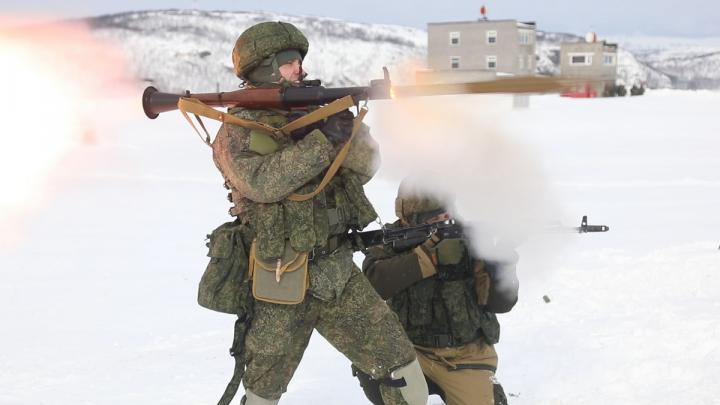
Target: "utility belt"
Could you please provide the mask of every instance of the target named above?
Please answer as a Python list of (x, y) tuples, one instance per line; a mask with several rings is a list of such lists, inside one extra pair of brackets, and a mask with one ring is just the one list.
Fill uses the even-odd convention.
[(332, 254), (345, 244), (350, 239), (347, 233), (340, 234), (334, 235), (328, 238), (325, 244), (320, 246), (316, 246), (313, 250), (309, 252), (308, 256), (308, 260), (312, 261)]
[(490, 359), (489, 353), (469, 355), (473, 350), (472, 344), (466, 348), (459, 348), (450, 352), (443, 350), (433, 350), (434, 348), (415, 346), (418, 355), (426, 358), (432, 361), (443, 364), (447, 367), (448, 371), (475, 370), (481, 370), (488, 371), (495, 373), (497, 369), (496, 364), (496, 357), (494, 349), (489, 350), (493, 354)]
[(412, 338), (413, 344), (426, 347), (438, 348), (455, 347), (470, 343), (476, 340), (477, 336), (471, 339), (466, 340), (462, 339), (456, 339), (453, 335), (449, 334), (436, 334), (434, 335), (429, 335), (418, 337)]

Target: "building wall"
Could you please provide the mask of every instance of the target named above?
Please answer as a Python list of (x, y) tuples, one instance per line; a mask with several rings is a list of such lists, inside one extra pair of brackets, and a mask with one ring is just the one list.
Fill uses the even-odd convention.
[[(448, 70), (494, 70), (499, 73), (516, 74), (533, 74), (536, 66), (535, 49), (535, 27), (519, 24), (514, 20), (508, 20), (490, 21), (480, 20), (476, 21), (443, 23), (428, 23), (428, 68), (439, 71)], [(488, 31), (496, 31), (496, 43), (488, 43)], [(488, 69), (488, 56), (494, 56), (496, 60), (496, 67)], [(451, 33), (459, 33), (459, 43), (455, 45), (451, 43)], [(521, 31), (527, 32), (528, 44), (520, 44)], [(459, 57), (459, 66), (455, 69), (451, 65), (452, 57)]]
[[(597, 42), (561, 43), (560, 62), (561, 74), (566, 77), (581, 78), (586, 78), (594, 80), (590, 85), (598, 95), (602, 94), (605, 86), (614, 85), (617, 77), (617, 48), (614, 46), (609, 46), (602, 41)], [(586, 64), (572, 64), (572, 58), (575, 57), (585, 57)], [(606, 63), (606, 55), (612, 59), (611, 63)], [(590, 55), (592, 58), (591, 62), (587, 59)]]
[[(585, 43), (587, 42), (579, 42), (577, 43), (565, 43), (561, 44), (561, 59), (560, 63), (561, 73), (564, 76), (601, 78), (613, 80), (617, 77), (617, 52), (616, 48), (606, 46), (604, 42)], [(571, 58), (575, 55), (592, 55), (592, 63), (588, 65), (572, 65)], [(612, 55), (612, 64), (605, 64), (605, 54)]]

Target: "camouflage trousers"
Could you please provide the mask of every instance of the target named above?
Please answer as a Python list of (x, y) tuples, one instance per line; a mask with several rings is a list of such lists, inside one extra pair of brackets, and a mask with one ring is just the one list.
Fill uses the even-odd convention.
[(417, 346), (417, 356), (425, 377), (434, 383), (444, 392), (445, 400), (448, 405), (491, 405), (496, 404), (495, 395), (495, 370), (497, 366), (498, 358), (493, 345), (489, 345), (481, 341), (471, 343), (457, 347), (439, 348), (432, 348)]
[[(259, 301), (255, 304), (253, 320), (245, 340), (246, 368), (243, 381), (244, 388), (264, 398), (272, 400), (279, 399), (286, 389), (302, 357), (314, 329), (359, 368), (373, 377), (382, 378), (389, 376), (390, 372), (413, 361), (416, 357), (414, 349), (395, 315), (379, 297), (366, 278), (350, 261), (348, 265), (353, 266), (352, 274), (342, 292), (334, 301), (323, 301), (308, 294), (302, 303), (295, 305), (282, 305)], [(383, 387), (382, 393), (387, 405), (406, 404), (397, 388)]]

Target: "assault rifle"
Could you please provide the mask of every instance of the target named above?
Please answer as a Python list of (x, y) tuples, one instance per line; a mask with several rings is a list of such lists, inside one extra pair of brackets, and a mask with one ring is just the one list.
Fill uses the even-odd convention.
[(184, 95), (159, 92), (155, 87), (150, 86), (145, 89), (142, 96), (143, 110), (148, 118), (153, 119), (163, 112), (178, 109), (178, 103), (181, 98), (192, 98), (212, 107), (227, 107), (240, 106), (253, 109), (265, 109), (270, 108), (287, 109), (295, 107), (320, 106), (350, 95), (356, 105), (363, 101), (404, 97), (462, 94), (495, 93), (538, 93), (561, 92), (578, 84), (578, 79), (532, 76), (505, 77), (489, 81), (465, 83), (441, 84), (433, 84), (413, 86), (392, 86), (388, 71), (383, 67), (384, 79), (371, 80), (369, 86), (334, 88), (321, 87), (319, 80), (305, 81), (299, 86), (276, 88), (248, 88), (228, 92), (210, 93), (193, 93), (186, 91)]
[[(392, 229), (385, 228), (362, 232), (356, 232), (350, 236), (355, 239), (355, 244), (364, 249), (374, 246), (385, 245), (392, 245), (393, 249), (400, 250), (406, 249), (420, 244), (434, 235), (444, 239), (461, 238), (468, 232), (468, 228), (451, 220), (451, 221), (438, 222)], [(580, 226), (576, 227), (568, 227), (560, 225), (553, 225), (544, 227), (543, 233), (586, 233), (605, 232), (609, 231), (609, 227), (605, 225), (589, 225), (586, 215), (582, 217)]]

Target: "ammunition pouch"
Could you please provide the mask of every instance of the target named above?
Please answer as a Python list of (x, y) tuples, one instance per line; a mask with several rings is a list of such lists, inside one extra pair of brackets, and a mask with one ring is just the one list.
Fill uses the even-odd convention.
[(252, 292), (254, 297), (259, 300), (279, 304), (293, 305), (303, 301), (309, 284), (308, 267), (308, 252), (295, 252), (287, 241), (281, 258), (269, 260), (258, 257), (257, 252), (256, 242), (253, 242), (249, 261), (250, 274), (252, 279)]
[(464, 245), (462, 239), (443, 239), (438, 242), (435, 248), (436, 250), (437, 260), (439, 265), (450, 265), (455, 266), (459, 264), (466, 254)]
[(443, 239), (438, 242), (434, 249), (437, 260), (437, 274), (438, 279), (448, 281), (454, 281), (463, 280), (469, 278), (472, 273), (472, 268), (471, 259), (464, 241), (458, 238), (451, 239)]
[(208, 244), (210, 260), (200, 281), (198, 291), (198, 304), (206, 308), (223, 313), (242, 315), (246, 314), (250, 299), (249, 284), (247, 279), (248, 259), (245, 248), (247, 239), (251, 234), (250, 230), (236, 221), (222, 224), (208, 235)]

